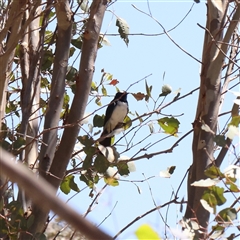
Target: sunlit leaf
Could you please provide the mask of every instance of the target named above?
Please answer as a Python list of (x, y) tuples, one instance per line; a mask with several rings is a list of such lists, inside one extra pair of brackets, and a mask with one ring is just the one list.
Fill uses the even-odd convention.
[(235, 165), (230, 165), (224, 170), (224, 174), (227, 178), (228, 177), (239, 179), (240, 177), (240, 167)]
[(124, 126), (124, 130), (126, 130), (131, 127), (132, 123), (132, 122), (129, 116), (126, 116), (123, 122), (124, 124), (123, 128)]
[(240, 105), (240, 99), (235, 99), (234, 102), (235, 104)]
[(223, 194), (224, 194), (224, 188), (223, 188), (216, 186), (212, 186), (205, 190), (202, 198), (202, 199), (206, 200), (211, 207), (215, 208), (217, 204), (219, 206), (220, 206), (224, 204), (226, 201), (226, 199)]
[(107, 91), (105, 87), (103, 85), (102, 88), (102, 93), (105, 97), (107, 95)]
[(101, 34), (99, 36), (99, 43), (106, 46), (111, 46), (110, 42), (105, 35)]
[(152, 227), (147, 224), (144, 224), (140, 226), (135, 232), (136, 236), (137, 236), (138, 240), (151, 240), (156, 239), (161, 240), (161, 239), (157, 233), (157, 232), (152, 229)]
[(118, 17), (116, 21), (116, 25), (118, 28), (118, 32), (119, 32), (122, 39), (123, 39), (127, 46), (128, 46), (129, 41), (128, 37), (129, 31), (129, 26), (125, 20), (119, 17)]
[(220, 178), (218, 177), (224, 178), (224, 174), (221, 172), (219, 168), (213, 165), (213, 166), (210, 167), (205, 170), (204, 172), (206, 176), (212, 178), (210, 179), (215, 179)]
[(166, 96), (172, 92), (172, 87), (171, 86), (166, 84), (167, 85), (163, 85), (162, 88), (162, 92), (159, 96), (159, 97), (164, 96)]
[(120, 177), (118, 173), (118, 170), (116, 168), (112, 167), (108, 167), (107, 172), (106, 170), (105, 176), (108, 177), (116, 179), (119, 179)]
[(177, 119), (173, 117), (169, 118), (170, 117), (165, 117), (160, 119), (159, 118), (158, 122), (161, 127), (165, 132), (165, 133), (170, 134), (176, 136), (177, 136), (177, 134), (180, 123)]
[(114, 178), (110, 177), (104, 177), (104, 182), (109, 185), (114, 187), (119, 185), (119, 181)]
[(97, 97), (95, 100), (95, 102), (98, 106), (102, 106), (101, 99), (102, 98)]
[(214, 186), (221, 180), (217, 179), (213, 179), (207, 178), (208, 179), (204, 179), (197, 181), (193, 182), (191, 185), (191, 186), (200, 187), (207, 187)]
[(206, 200), (202, 199), (200, 199), (200, 201), (203, 207), (209, 212), (213, 214), (214, 212), (214, 208), (211, 207)]
[(97, 91), (97, 88), (96, 83), (92, 81), (91, 86), (91, 91)]
[(239, 128), (235, 126), (231, 125), (230, 125), (228, 129), (227, 137), (232, 140), (235, 136), (239, 136)]
[(236, 219), (237, 219), (237, 212), (235, 208), (226, 208), (222, 210), (218, 213), (218, 214), (216, 218), (216, 222), (217, 221), (221, 223), (222, 222), (231, 222)]
[(70, 176), (65, 177), (61, 183), (60, 188), (62, 192), (66, 194), (70, 193), (71, 189), (77, 192), (81, 191), (80, 190), (77, 185), (74, 181), (74, 176), (72, 175), (68, 175)]
[(177, 166), (170, 166), (172, 167), (168, 167), (167, 170), (161, 171), (160, 172), (160, 177), (166, 178), (170, 178), (174, 171), (176, 167)]
[(233, 116), (230, 123), (228, 125), (229, 127), (232, 126), (238, 127), (240, 123), (240, 117), (238, 114), (237, 116)]

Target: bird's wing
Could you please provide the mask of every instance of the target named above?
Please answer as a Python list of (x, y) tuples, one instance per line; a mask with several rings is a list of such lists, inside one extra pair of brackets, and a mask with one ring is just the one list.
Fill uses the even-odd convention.
[(104, 120), (104, 125), (102, 126), (105, 126), (108, 121), (111, 117), (115, 107), (117, 103), (115, 102), (117, 101), (111, 101), (111, 102), (107, 108)]

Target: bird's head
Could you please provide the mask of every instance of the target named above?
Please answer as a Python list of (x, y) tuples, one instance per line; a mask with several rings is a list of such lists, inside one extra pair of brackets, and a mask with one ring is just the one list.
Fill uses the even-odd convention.
[(114, 98), (114, 100), (128, 101), (127, 100), (127, 94), (129, 93), (125, 92), (117, 92)]

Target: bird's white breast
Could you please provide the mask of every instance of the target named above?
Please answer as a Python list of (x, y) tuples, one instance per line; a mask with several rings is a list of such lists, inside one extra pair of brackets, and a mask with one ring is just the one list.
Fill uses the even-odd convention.
[(127, 103), (119, 101), (118, 101), (116, 106), (115, 107), (110, 119), (109, 120), (107, 124), (106, 129), (109, 133), (114, 130), (118, 123), (122, 123), (128, 112), (128, 108)]

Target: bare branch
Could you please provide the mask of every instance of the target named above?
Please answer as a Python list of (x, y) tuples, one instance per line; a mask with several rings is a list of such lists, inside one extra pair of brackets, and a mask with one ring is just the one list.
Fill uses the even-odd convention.
[(17, 182), (21, 188), (23, 188), (26, 192), (31, 198), (42, 210), (46, 211), (52, 210), (56, 213), (62, 218), (81, 232), (93, 240), (98, 239), (104, 239), (108, 240), (112, 239), (111, 237), (100, 230), (78, 214), (75, 210), (71, 208), (67, 205), (61, 200), (55, 196), (55, 191), (53, 187), (41, 177), (37, 178), (32, 172), (28, 170), (25, 166), (20, 164), (16, 164), (13, 160), (14, 157), (1, 148), (0, 149), (1, 152), (0, 157), (0, 168), (13, 182)]

